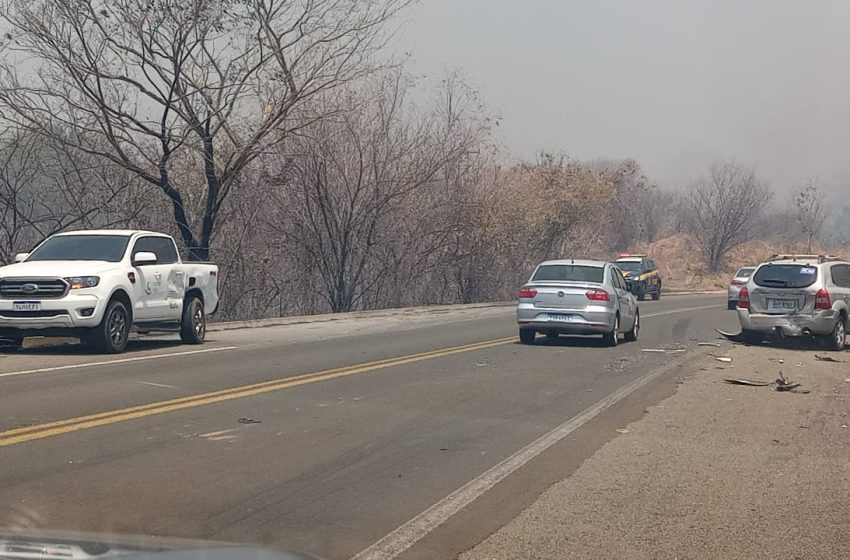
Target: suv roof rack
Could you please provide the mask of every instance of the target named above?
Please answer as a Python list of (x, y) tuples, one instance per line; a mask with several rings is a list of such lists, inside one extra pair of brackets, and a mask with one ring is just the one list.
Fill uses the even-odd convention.
[(796, 261), (801, 260), (810, 261), (815, 260), (819, 263), (838, 261), (841, 260), (839, 257), (830, 255), (800, 254), (775, 254), (768, 258), (768, 261), (784, 260), (789, 260)]

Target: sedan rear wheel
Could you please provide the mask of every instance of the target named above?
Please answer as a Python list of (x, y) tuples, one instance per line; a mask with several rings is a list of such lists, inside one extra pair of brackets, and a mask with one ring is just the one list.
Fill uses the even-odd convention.
[(619, 335), (620, 319), (619, 315), (616, 315), (614, 323), (613, 330), (603, 335), (603, 340), (606, 346), (613, 347), (617, 346), (619, 341)]
[(521, 344), (530, 345), (534, 344), (536, 335), (536, 331), (532, 329), (524, 329), (520, 328), (519, 331), (519, 336)]
[(640, 317), (639, 312), (636, 312), (634, 324), (631, 330), (625, 333), (625, 340), (631, 342), (637, 341), (639, 336), (640, 324)]

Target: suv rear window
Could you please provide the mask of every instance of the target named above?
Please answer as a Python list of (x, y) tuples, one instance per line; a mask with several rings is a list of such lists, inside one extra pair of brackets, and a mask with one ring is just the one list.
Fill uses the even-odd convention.
[(766, 264), (758, 269), (754, 275), (753, 279), (757, 285), (765, 287), (792, 288), (804, 288), (812, 285), (817, 280), (818, 272), (817, 267), (803, 264)]
[(582, 282), (603, 283), (604, 268), (595, 266), (573, 265), (557, 265), (541, 265), (535, 272), (531, 281), (553, 281)]

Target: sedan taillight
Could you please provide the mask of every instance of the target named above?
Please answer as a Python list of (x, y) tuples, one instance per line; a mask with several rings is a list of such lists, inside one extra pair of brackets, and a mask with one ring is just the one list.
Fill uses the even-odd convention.
[(537, 293), (538, 293), (536, 289), (530, 288), (522, 288), (519, 292), (519, 299), (530, 299), (536, 297)]
[(610, 297), (608, 293), (604, 290), (591, 290), (586, 292), (586, 296), (589, 300), (594, 301), (610, 301)]

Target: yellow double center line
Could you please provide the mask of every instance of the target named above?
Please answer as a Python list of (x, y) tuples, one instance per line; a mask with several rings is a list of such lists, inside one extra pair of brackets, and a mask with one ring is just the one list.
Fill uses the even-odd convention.
[(482, 342), (354, 365), (264, 382), (143, 405), (8, 430), (0, 433), (0, 448), (26, 442), (160, 414), (233, 400), (315, 383), (456, 354), (503, 345), (516, 341), (516, 336)]

